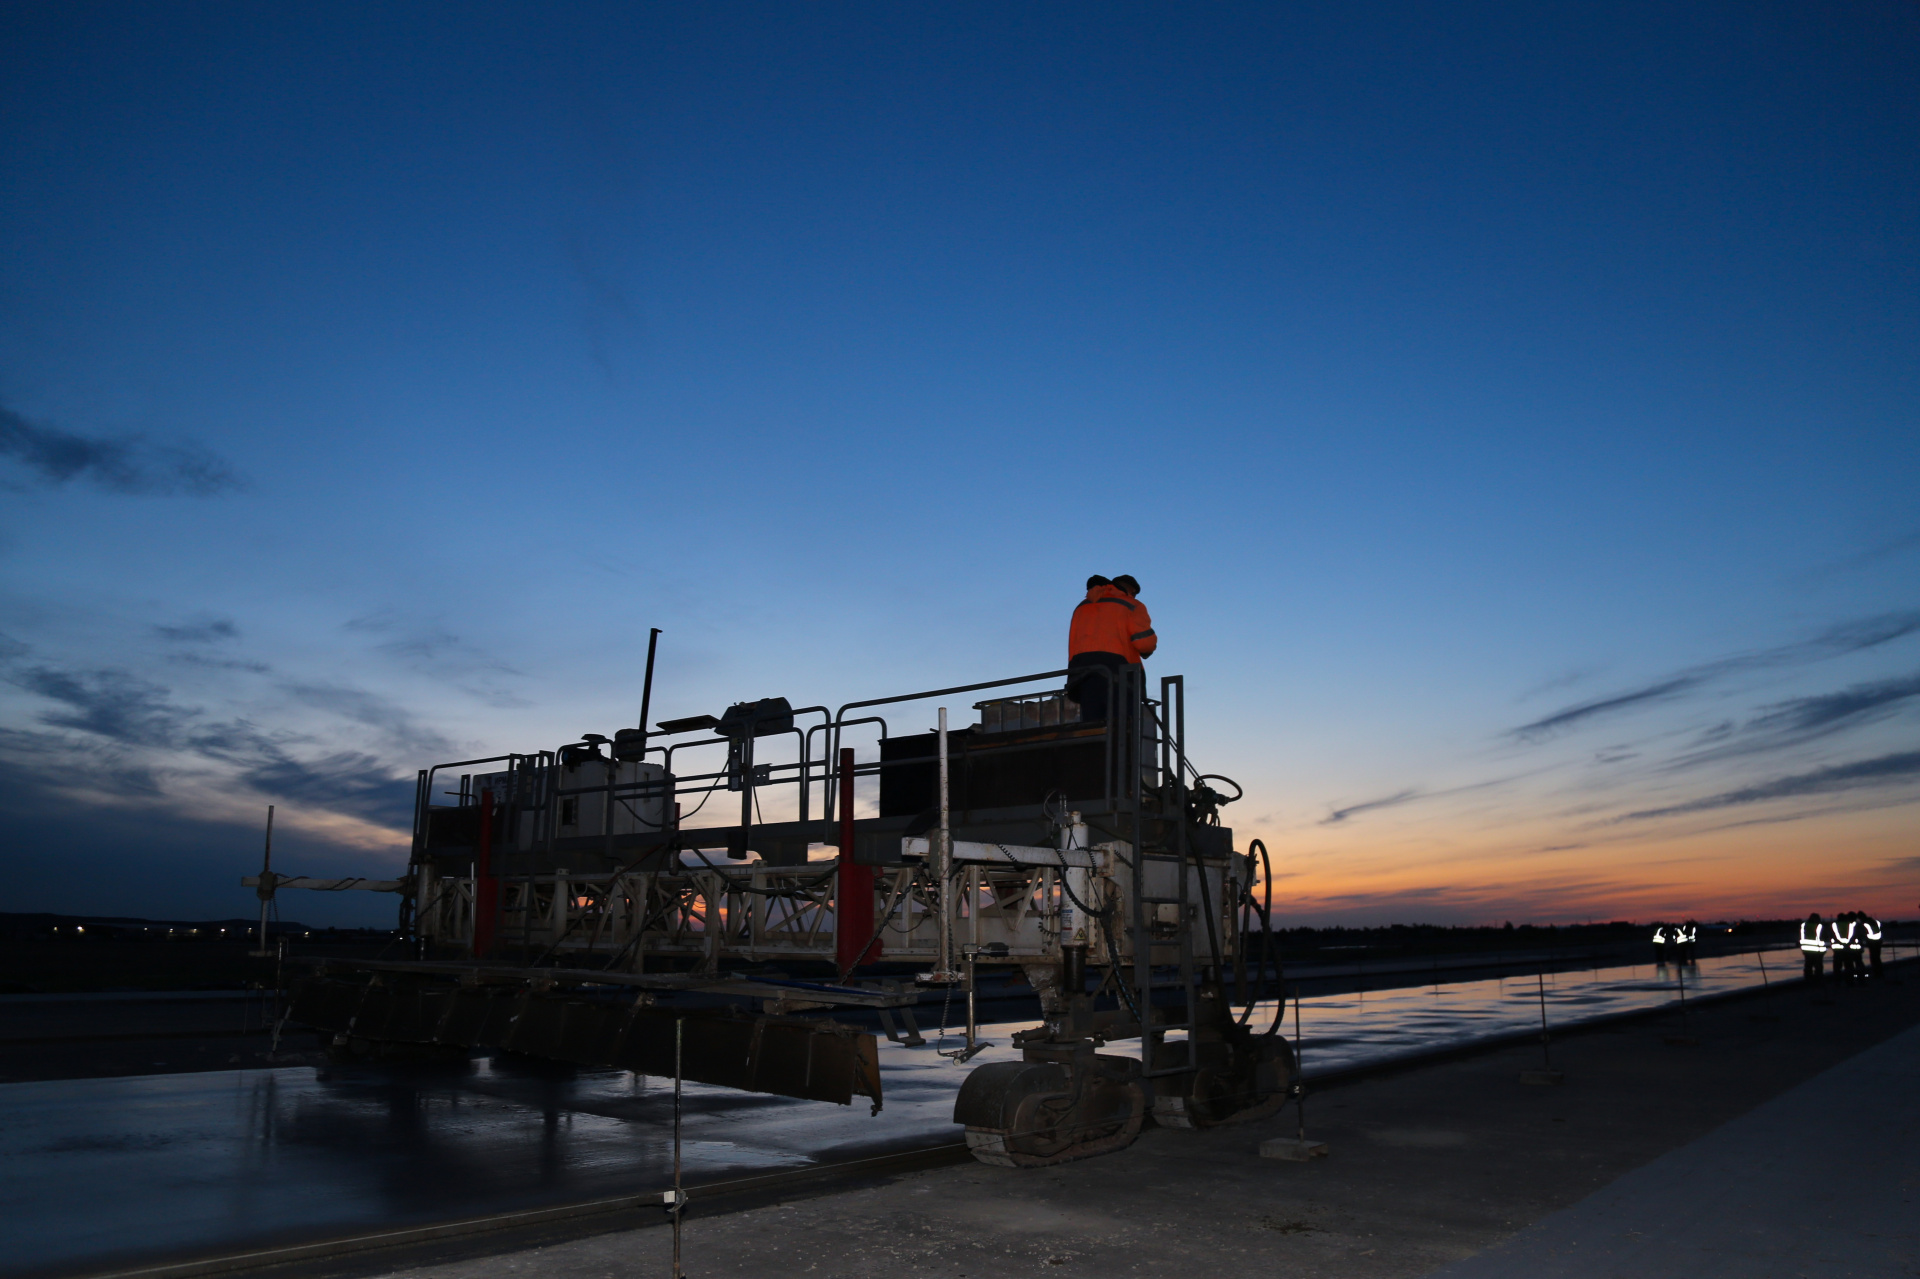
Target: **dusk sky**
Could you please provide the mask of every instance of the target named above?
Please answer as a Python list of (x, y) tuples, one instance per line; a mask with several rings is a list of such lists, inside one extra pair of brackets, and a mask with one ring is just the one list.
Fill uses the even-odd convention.
[[(1275, 853), (1280, 923), (1713, 918), (1855, 908), (1920, 915), (1920, 13), (1908, 0), (1840, 4), (98, 5), (15, 2), (0, 8), (0, 791), (9, 909), (192, 917), (249, 913), (265, 805), (278, 805), (278, 870), (377, 875), (402, 867), (415, 769), (444, 759), (544, 747), (637, 720), (647, 627), (663, 628), (655, 720), (766, 696), (830, 703), (1064, 666), (1067, 618), (1088, 573), (1135, 574), (1162, 638), (1150, 670), (1187, 676), (1195, 760), (1247, 787), (1227, 821)], [(288, 919), (388, 923), (393, 899), (362, 894), (285, 899)]]

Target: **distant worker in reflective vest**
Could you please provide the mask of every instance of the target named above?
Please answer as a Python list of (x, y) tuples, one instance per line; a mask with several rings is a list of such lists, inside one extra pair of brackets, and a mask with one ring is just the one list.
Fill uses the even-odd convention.
[(1882, 957), (1882, 948), (1884, 928), (1881, 921), (1867, 913), (1861, 912), (1860, 916), (1861, 930), (1865, 944), (1870, 976), (1875, 979), (1884, 978), (1884, 971)]
[(1857, 925), (1851, 913), (1843, 913), (1836, 916), (1830, 928), (1830, 949), (1833, 955), (1833, 974), (1840, 978), (1852, 978), (1855, 974), (1857, 938)]
[(1681, 964), (1691, 964), (1695, 962), (1698, 931), (1698, 921), (1688, 920), (1677, 927), (1679, 941), (1677, 959)]
[(1095, 721), (1108, 719), (1111, 681), (1110, 673), (1141, 667), (1143, 660), (1155, 652), (1157, 640), (1148, 611), (1138, 600), (1139, 584), (1126, 574), (1114, 580), (1097, 575), (1088, 578), (1086, 598), (1075, 607), (1070, 624), (1067, 694), (1080, 705), (1082, 720)]
[(1667, 926), (1662, 922), (1655, 922), (1652, 940), (1656, 964), (1664, 965), (1667, 961), (1670, 943), (1673, 939)]
[(1818, 913), (1811, 913), (1799, 928), (1799, 944), (1803, 954), (1803, 977), (1808, 981), (1817, 981), (1822, 978), (1824, 970), (1824, 957), (1828, 947), (1828, 930)]

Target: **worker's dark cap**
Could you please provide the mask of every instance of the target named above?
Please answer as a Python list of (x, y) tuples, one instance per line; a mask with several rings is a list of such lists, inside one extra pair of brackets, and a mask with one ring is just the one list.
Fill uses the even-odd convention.
[(1086, 589), (1090, 590), (1099, 587), (1114, 584), (1107, 577), (1100, 575), (1093, 575), (1088, 578), (1086, 584)]
[(1140, 586), (1136, 579), (1130, 575), (1120, 575), (1112, 580), (1112, 584), (1133, 596), (1138, 596), (1140, 592)]

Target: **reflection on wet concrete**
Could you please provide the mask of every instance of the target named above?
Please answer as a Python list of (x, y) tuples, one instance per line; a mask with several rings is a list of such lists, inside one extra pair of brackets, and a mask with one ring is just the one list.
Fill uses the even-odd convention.
[[(1595, 1018), (1671, 1004), (1678, 1019), (1682, 994), (1691, 999), (1800, 977), (1796, 954), (1775, 952), (1712, 957), (1687, 966), (1649, 964), (1501, 978), (1305, 999), (1301, 1012), (1304, 1065), (1309, 1076), (1518, 1032), (1539, 1030), (1543, 987), (1548, 1029)], [(1254, 1020), (1262, 1026), (1273, 1016), (1274, 1005), (1262, 1005)], [(1294, 1021), (1289, 1007), (1285, 1029), (1291, 1037)]]
[[(0, 1085), (0, 1210), (10, 1237), (0, 1272), (78, 1271), (173, 1254), (192, 1254), (645, 1191), (663, 1185), (670, 1172), (670, 1084), (621, 1072), (552, 1070), (498, 1059), (451, 1067), (288, 1068)], [(950, 1105), (960, 1081), (974, 1064), (1013, 1058), (1010, 1025), (982, 1028), (994, 1046), (961, 1067), (936, 1054), (933, 1031), (920, 1049), (882, 1042), (886, 1103), (883, 1113), (693, 1086), (687, 1088), (684, 1159), (691, 1182), (955, 1141)], [(1301, 1017), (1308, 1074), (1539, 1026), (1539, 996), (1534, 978), (1511, 978), (1305, 999)], [(1677, 1000), (1677, 970), (1644, 966), (1546, 975), (1549, 1022), (1556, 1025)], [(1689, 998), (1762, 983), (1755, 956), (1706, 959), (1684, 974)], [(1775, 954), (1766, 971), (1778, 982), (1792, 956)], [(1254, 1014), (1258, 1026), (1276, 1011), (1266, 1004)]]

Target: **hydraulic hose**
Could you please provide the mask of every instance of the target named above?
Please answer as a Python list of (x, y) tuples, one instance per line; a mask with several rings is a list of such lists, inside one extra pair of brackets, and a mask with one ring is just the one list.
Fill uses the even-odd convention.
[[(1260, 918), (1262, 926), (1261, 967), (1261, 985), (1268, 986), (1267, 969), (1273, 961), (1271, 915), (1273, 878), (1269, 851), (1262, 840), (1256, 839), (1249, 844), (1249, 857), (1258, 851), (1262, 867), (1261, 879), (1264, 903), (1254, 901), (1251, 884), (1243, 893), (1243, 903)], [(1284, 1018), (1284, 1010), (1277, 1010), (1273, 1025), (1263, 1033), (1269, 1035), (1276, 1033)], [(1239, 1021), (1243, 1026), (1250, 1020), (1257, 998), (1244, 1009)], [(1277, 970), (1272, 979), (1274, 986), (1281, 984)]]
[(1060, 886), (1071, 903), (1085, 915), (1100, 922), (1105, 939), (1115, 987), (1144, 1033), (1146, 1022), (1134, 999), (1131, 989), (1118, 976), (1121, 965), (1114, 935), (1113, 918), (1116, 907), (1110, 904), (1106, 909), (1097, 911), (1082, 902), (1072, 890), (1066, 872), (1068, 867), (1063, 856), (1056, 851), (1061, 871)]
[(1223, 965), (1222, 951), (1219, 943), (1217, 923), (1211, 911), (1210, 891), (1205, 867), (1197, 851), (1192, 854), (1194, 867), (1198, 873), (1202, 908), (1206, 919), (1210, 953), (1210, 965), (1215, 979), (1221, 979), (1220, 969)]
[(1196, 775), (1195, 779), (1196, 783), (1203, 783), (1210, 780), (1219, 780), (1233, 786), (1235, 793), (1232, 797), (1221, 796), (1222, 804), (1235, 802), (1244, 797), (1244, 790), (1238, 782), (1231, 778), (1224, 775), (1212, 774)]

